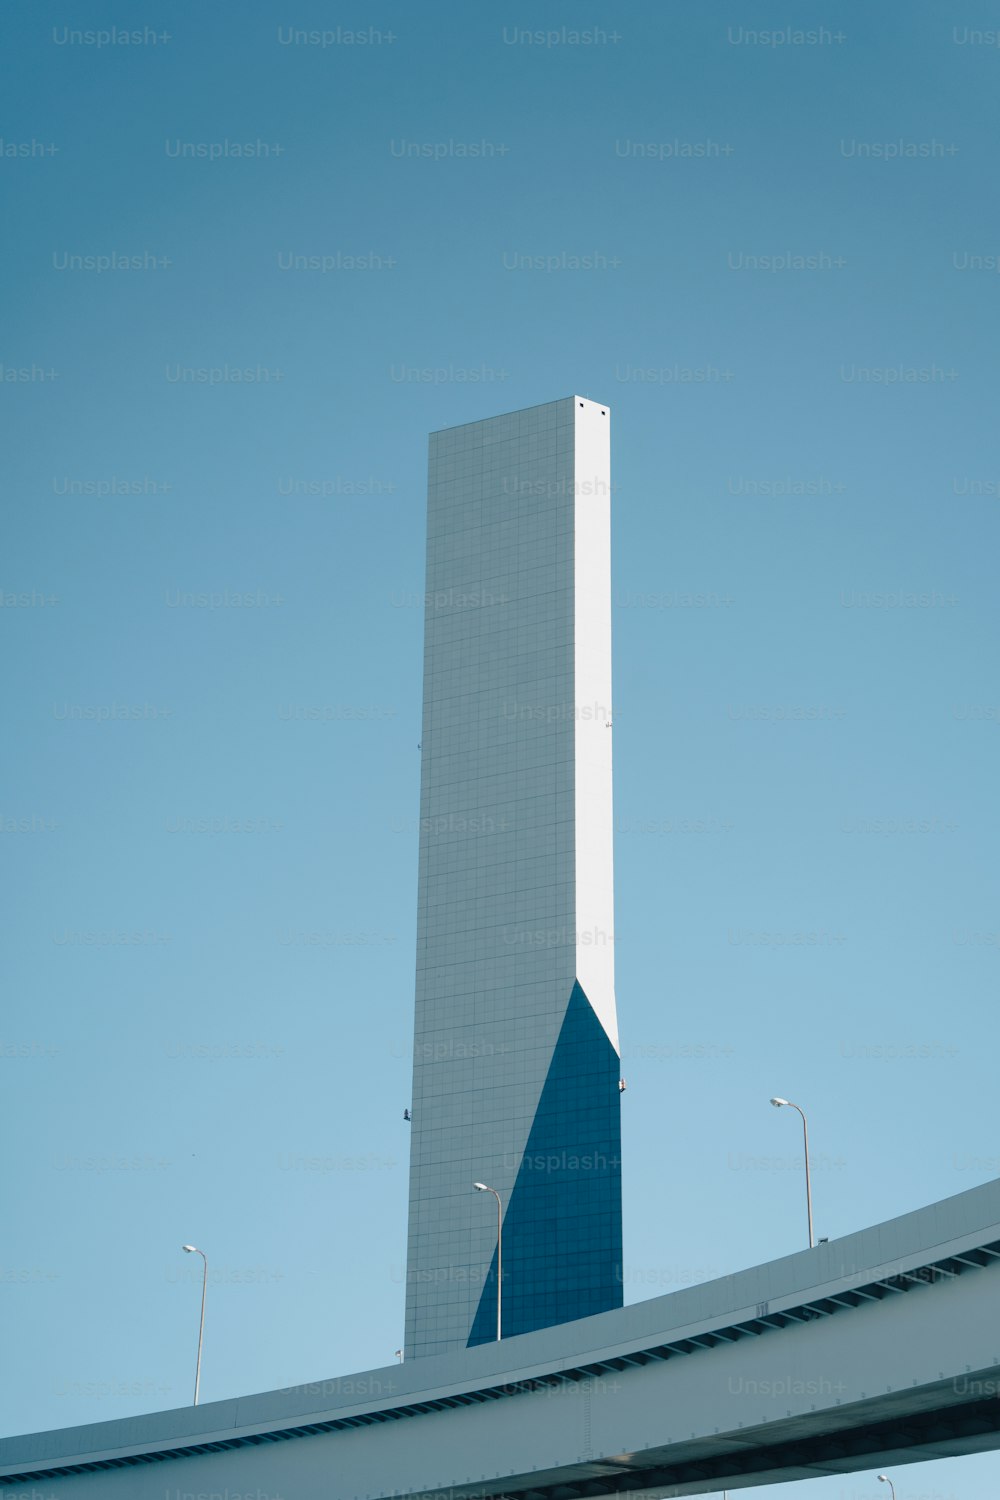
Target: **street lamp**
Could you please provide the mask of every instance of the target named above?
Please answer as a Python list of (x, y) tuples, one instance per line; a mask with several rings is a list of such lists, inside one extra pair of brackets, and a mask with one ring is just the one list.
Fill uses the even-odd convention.
[(805, 1175), (807, 1206), (809, 1248), (814, 1246), (813, 1224), (808, 1131), (806, 1116), (801, 1107), (789, 1100), (779, 1097), (772, 1097), (769, 1102), (775, 1107), (790, 1107), (798, 1111), (802, 1119), (803, 1127), (805, 1166)]
[(197, 1406), (199, 1398), (200, 1373), (205, 1313), (205, 1303), (207, 1287), (207, 1258), (204, 1252), (193, 1245), (186, 1244), (181, 1247), (184, 1252), (200, 1254), (203, 1260), (203, 1279), (200, 1323), (198, 1344), (194, 1398), (193, 1404)]
[(886, 1474), (879, 1474), (877, 1477), (879, 1481), (888, 1483), (890, 1489), (892, 1500), (895, 1500), (895, 1492), (893, 1483)]
[(502, 1206), (500, 1196), (497, 1190), (483, 1183), (477, 1182), (473, 1184), (475, 1190), (493, 1193), (497, 1202), (497, 1331), (496, 1337), (499, 1342), (502, 1337), (502, 1213)]

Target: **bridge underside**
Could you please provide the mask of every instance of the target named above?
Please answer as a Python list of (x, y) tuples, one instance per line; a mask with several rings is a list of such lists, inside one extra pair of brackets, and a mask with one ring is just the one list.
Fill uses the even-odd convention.
[[(834, 1475), (981, 1452), (1000, 1447), (1000, 1404), (995, 1396), (955, 1407), (947, 1404), (951, 1383), (940, 1389), (914, 1393), (900, 1404), (899, 1414), (859, 1426), (858, 1408), (842, 1409), (840, 1423), (832, 1426), (825, 1420), (820, 1431), (799, 1419), (771, 1424), (767, 1432), (713, 1439), (713, 1443), (682, 1443), (600, 1464), (601, 1475), (589, 1474), (585, 1465), (576, 1479), (564, 1474), (545, 1484), (535, 1475), (516, 1488), (506, 1483), (501, 1493), (510, 1500), (599, 1500), (606, 1496), (681, 1496)], [(997, 1383), (998, 1370), (979, 1372), (980, 1383)], [(914, 1412), (914, 1401), (923, 1399), (928, 1403), (925, 1411)], [(469, 1494), (489, 1493), (479, 1488)]]
[(712, 1283), (516, 1338), (350, 1377), (191, 1408), (0, 1442), (0, 1477), (7, 1486), (44, 1483), (51, 1500), (161, 1500), (168, 1493), (250, 1492), (290, 1500), (418, 1500), (580, 1500), (584, 1497), (689, 1495), (957, 1456), (1000, 1447), (1000, 1323), (993, 1314), (1000, 1294), (1000, 1183), (994, 1182), (870, 1230)]

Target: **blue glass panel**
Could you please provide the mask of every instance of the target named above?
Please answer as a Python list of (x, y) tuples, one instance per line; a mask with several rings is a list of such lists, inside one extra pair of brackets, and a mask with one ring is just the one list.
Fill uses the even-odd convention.
[[(503, 1218), (503, 1282), (502, 1333), (507, 1337), (619, 1307), (623, 1304), (621, 1201), (620, 1066), (618, 1056), (579, 984), (575, 982), (515, 1183)], [(470, 1346), (496, 1339), (496, 1257), (495, 1253), (468, 1341)]]

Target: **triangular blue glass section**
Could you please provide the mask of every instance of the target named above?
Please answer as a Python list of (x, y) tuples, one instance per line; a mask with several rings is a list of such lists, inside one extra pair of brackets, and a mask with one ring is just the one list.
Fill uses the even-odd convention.
[[(621, 1197), (620, 1059), (579, 984), (575, 981), (503, 1222), (503, 1276), (502, 1331), (504, 1338), (619, 1307), (623, 1304)], [(496, 1339), (496, 1257), (495, 1253), (469, 1337), (469, 1347)]]

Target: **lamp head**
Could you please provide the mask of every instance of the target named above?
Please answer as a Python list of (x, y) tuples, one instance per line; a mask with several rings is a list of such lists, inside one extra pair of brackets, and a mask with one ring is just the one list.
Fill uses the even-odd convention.
[(473, 1185), (475, 1190), (482, 1191), (490, 1191), (489, 1187), (485, 1184), (480, 1182), (475, 1182)]
[(182, 1250), (188, 1253), (199, 1253), (194, 1245), (186, 1244), (182, 1246)]
[(787, 1106), (789, 1102), (783, 1098), (775, 1096), (770, 1099), (771, 1106), (780, 1107)]

